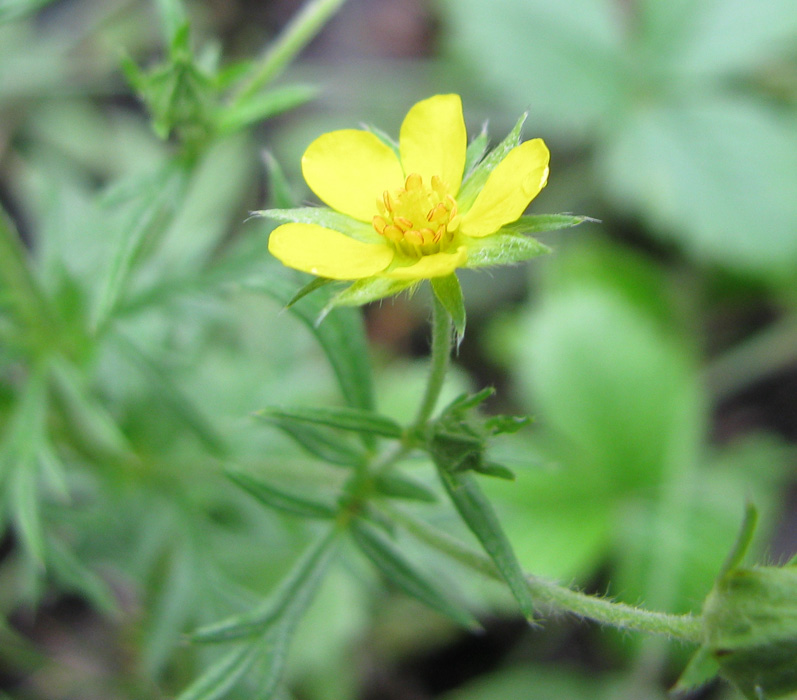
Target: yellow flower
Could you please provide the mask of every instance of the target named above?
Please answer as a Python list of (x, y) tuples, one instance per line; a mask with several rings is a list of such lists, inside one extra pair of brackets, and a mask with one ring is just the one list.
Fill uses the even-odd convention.
[(299, 215), (272, 231), (268, 250), (286, 266), (336, 281), (378, 278), (404, 286), (426, 279), (446, 277), (457, 268), (485, 265), (485, 238), (502, 232), (502, 228), (517, 221), (548, 180), (549, 151), (541, 139), (509, 144), (498, 163), (485, 158), (463, 183), (467, 158), (467, 134), (459, 95), (436, 95), (413, 105), (403, 121), (397, 150), (371, 131), (342, 130), (324, 134), (311, 143), (302, 157), (302, 173), (311, 190), (330, 208), (346, 216), (317, 222), (311, 214)]

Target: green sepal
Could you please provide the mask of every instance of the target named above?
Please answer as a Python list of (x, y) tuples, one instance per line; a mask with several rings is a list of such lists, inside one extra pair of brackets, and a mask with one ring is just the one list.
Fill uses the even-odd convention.
[(227, 469), (226, 473), (227, 477), (261, 503), (270, 508), (305, 518), (334, 519), (337, 514), (336, 509), (331, 505), (290, 493), (265, 482), (239, 470)]
[(371, 527), (360, 520), (354, 520), (351, 525), (351, 535), (360, 549), (384, 576), (407, 594), (466, 628), (475, 629), (481, 627), (475, 617), (460, 605), (452, 601), (447, 593), (406, 560), (401, 552), (386, 538)]
[(500, 231), (504, 231), (523, 234), (534, 234), (569, 228), (576, 226), (582, 223), (589, 222), (597, 223), (600, 220), (585, 216), (579, 216), (567, 214), (541, 214), (537, 215), (528, 215), (522, 216), (514, 222), (505, 225)]
[(298, 223), (313, 224), (339, 232), (359, 241), (370, 243), (380, 243), (384, 241), (370, 225), (356, 220), (344, 214), (325, 207), (301, 207), (289, 209), (273, 209), (254, 211), (252, 215), (283, 223)]
[(286, 304), (285, 308), (290, 308), (300, 300), (309, 294), (333, 282), (334, 280), (328, 278), (316, 277), (301, 288)]
[(466, 322), (466, 310), (462, 290), (456, 273), (452, 273), (444, 277), (435, 277), (430, 280), (433, 292), (451, 318), (455, 329), (456, 343), (458, 349), (464, 337)]
[(393, 474), (378, 474), (374, 480), (374, 486), (379, 493), (388, 497), (409, 500), (414, 500), (424, 502), (437, 502), (437, 496), (434, 491), (422, 484), (403, 475), (395, 473)]
[(525, 575), (490, 503), (469, 473), (457, 471), (452, 473), (445, 465), (438, 464), (438, 472), (444, 486), (462, 519), (480, 542), (493, 561), (502, 577), (508, 585), (526, 619), (532, 620), (534, 615), (533, 602)]
[(500, 143), (477, 164), (462, 185), (457, 196), (457, 203), (462, 211), (467, 211), (472, 205), (479, 193), (483, 188), (490, 174), (497, 165), (506, 157), (508, 153), (520, 143), (520, 134), (528, 114), (524, 113), (504, 140)]
[(478, 406), (496, 393), (495, 388), (490, 386), (482, 389), (474, 394), (463, 393), (459, 395), (453, 400), (441, 411), (441, 415), (455, 415), (462, 416), (467, 411)]
[(463, 179), (467, 180), (474, 169), (482, 159), (487, 149), (489, 141), (486, 124), (484, 124), (481, 131), (478, 136), (469, 143), (466, 152), (465, 164), (464, 171), (465, 175)]
[(316, 97), (319, 91), (316, 87), (305, 85), (289, 85), (253, 95), (242, 102), (236, 102), (226, 107), (220, 111), (216, 120), (216, 126), (218, 133), (223, 134), (233, 133), (261, 121), (296, 108), (308, 102)]
[(358, 280), (334, 296), (322, 310), (316, 322), (317, 326), (335, 308), (339, 306), (359, 306), (398, 294), (417, 285), (418, 281), (395, 280), (384, 277), (372, 277)]
[(468, 256), (465, 268), (477, 268), (518, 263), (550, 253), (551, 249), (532, 237), (510, 231), (505, 228), (492, 235), (473, 240), (468, 246)]
[(278, 428), (290, 437), (302, 448), (312, 455), (328, 463), (346, 467), (362, 464), (365, 457), (365, 452), (340, 435), (328, 429), (320, 428), (310, 424), (299, 423), (291, 419), (285, 419), (274, 416), (262, 416), (264, 420)]
[(332, 530), (301, 556), (286, 577), (268, 598), (251, 610), (244, 613), (231, 616), (223, 620), (197, 629), (191, 636), (193, 641), (208, 643), (218, 643), (257, 635), (262, 633), (281, 619), (297, 619), (311, 601), (333, 558), (337, 542), (337, 530)]
[(287, 421), (323, 425), (328, 427), (391, 438), (401, 438), (403, 430), (400, 425), (391, 419), (366, 410), (349, 407), (325, 407), (321, 408), (301, 407), (286, 409), (271, 407), (258, 411), (255, 415), (260, 418), (267, 420), (275, 417)]
[(724, 576), (734, 569), (741, 565), (749, 549), (753, 539), (758, 522), (758, 512), (754, 505), (750, 502), (748, 502), (745, 509), (745, 513), (743, 519), (737, 538), (732, 548), (722, 566), (719, 574), (719, 578)]

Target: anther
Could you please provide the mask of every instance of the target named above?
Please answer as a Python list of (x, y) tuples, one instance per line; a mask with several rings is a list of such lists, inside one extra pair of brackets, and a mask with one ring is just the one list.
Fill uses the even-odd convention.
[(422, 234), (416, 230), (410, 230), (404, 233), (404, 238), (410, 243), (416, 245), (422, 245), (424, 241)]
[(372, 222), (375, 229), (379, 234), (384, 234), (384, 230), (387, 224), (384, 218), (380, 216), (374, 216)]
[(383, 203), (385, 208), (388, 212), (392, 212), (393, 208), (391, 199), (389, 191), (385, 190), (383, 193)]
[(387, 225), (383, 231), (383, 235), (391, 241), (397, 243), (403, 240), (405, 235), (397, 226), (391, 225)]
[(405, 231), (413, 228), (413, 221), (405, 217), (398, 216), (394, 218), (394, 223), (400, 228)]
[(406, 190), (420, 190), (422, 187), (422, 178), (420, 174), (416, 173), (411, 173), (413, 174), (408, 175), (405, 182), (405, 186)]

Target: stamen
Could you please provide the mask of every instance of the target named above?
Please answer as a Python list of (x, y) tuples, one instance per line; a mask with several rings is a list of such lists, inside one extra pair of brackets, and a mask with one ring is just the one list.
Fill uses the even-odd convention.
[(388, 212), (393, 212), (393, 207), (389, 191), (385, 190), (383, 193), (383, 201), (385, 208)]
[(396, 216), (394, 219), (394, 223), (405, 232), (413, 228), (413, 221), (405, 217), (400, 216)]
[(399, 228), (393, 225), (389, 225), (384, 228), (383, 235), (391, 241), (397, 243), (404, 239), (405, 235)]
[(416, 173), (411, 173), (413, 174), (408, 175), (405, 182), (405, 187), (407, 191), (414, 190), (418, 190), (422, 189), (422, 178), (420, 174)]
[(384, 235), (384, 230), (387, 224), (386, 220), (381, 216), (374, 216), (372, 222), (375, 229), (380, 235)]

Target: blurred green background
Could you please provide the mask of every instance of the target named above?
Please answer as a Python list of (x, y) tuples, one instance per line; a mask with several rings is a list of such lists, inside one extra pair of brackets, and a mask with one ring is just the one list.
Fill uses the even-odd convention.
[[(526, 570), (656, 610), (697, 612), (734, 538), (748, 498), (762, 511), (757, 560), (781, 563), (797, 549), (797, 18), (793, 0), (350, 0), (278, 81), (285, 103), (243, 129), (212, 135), (189, 162), (177, 159), (175, 140), (156, 137), (141, 101), (120, 70), (124, 55), (145, 69), (167, 62), (171, 3), (118, 0), (0, 0), (0, 200), (30, 250), (34, 278), (48, 301), (50, 320), (19, 325), (8, 284), (0, 288), (0, 517), (0, 696), (34, 700), (160, 698), (174, 697), (215, 652), (185, 644), (183, 634), (257, 599), (274, 586), (315, 531), (311, 525), (264, 510), (223, 478), (222, 467), (233, 463), (310, 493), (327, 493), (344, 481), (342, 471), (320, 465), (250, 414), (264, 405), (339, 402), (334, 376), (308, 326), (286, 312), (263, 278), (282, 275), (288, 296), (299, 284), (265, 253), (268, 227), (247, 212), (290, 200), (313, 201), (298, 170), (302, 151), (321, 132), (368, 123), (395, 135), (408, 106), (432, 93), (461, 93), (471, 137), (487, 122), (494, 143), (528, 110), (525, 137), (544, 137), (553, 154), (549, 185), (532, 205), (531, 212), (575, 212), (602, 220), (542, 238), (555, 252), (526, 266), (461, 275), (470, 321), (449, 392), (491, 384), (499, 390), (487, 409), (534, 414), (534, 426), (496, 445), (496, 458), (516, 470), (517, 481), (486, 483)], [(386, 586), (351, 552), (329, 577), (293, 645), (284, 700), (423, 700), (657, 698), (674, 682), (690, 650), (561, 618), (532, 629), (516, 618), (505, 590), (457, 570), (447, 570), (486, 625), (483, 635), (467, 635)], [(413, 413), (423, 387), (428, 329), (425, 297), (421, 294), (365, 309), (380, 410), (403, 420)], [(186, 2), (196, 66), (221, 68), (256, 56), (300, 8), (300, 2)], [(735, 698), (726, 686), (711, 685), (693, 697)], [(442, 504), (436, 521), (466, 538)], [(434, 554), (418, 549), (413, 555), (437, 567)]]

